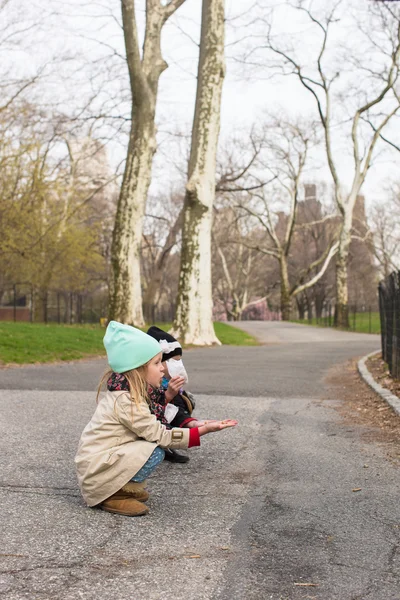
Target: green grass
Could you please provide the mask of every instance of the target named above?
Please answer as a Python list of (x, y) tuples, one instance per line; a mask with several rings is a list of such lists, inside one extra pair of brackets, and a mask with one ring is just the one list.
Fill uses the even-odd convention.
[(104, 347), (102, 341), (104, 334), (104, 329), (97, 325), (70, 325), (0, 322), (0, 362), (5, 363), (16, 363), (20, 364), (31, 363), (76, 360), (88, 355), (104, 354)]
[[(371, 325), (370, 322), (370, 317), (368, 312), (358, 312), (360, 313), (350, 314), (350, 331), (362, 333), (367, 333), (380, 334), (381, 329), (379, 312), (371, 312)], [(320, 326), (328, 326), (329, 322), (328, 316), (318, 320), (314, 318), (310, 321), (306, 319), (304, 320), (293, 320), (293, 322), (309, 325)], [(331, 322), (333, 323), (333, 316), (332, 314)]]
[(217, 336), (221, 343), (225, 345), (250, 346), (260, 345), (260, 343), (253, 337), (247, 333), (229, 324), (221, 322), (214, 322), (214, 329)]
[[(260, 343), (253, 337), (247, 333), (231, 325), (224, 322), (214, 322), (214, 329), (217, 336), (223, 345), (251, 346), (260, 345)], [(167, 323), (155, 323), (156, 326), (166, 331), (168, 331), (173, 324), (169, 322)]]
[[(89, 356), (105, 354), (103, 343), (104, 329), (98, 325), (67, 325), (28, 323), (0, 322), (0, 364), (7, 364), (11, 363), (22, 364), (75, 360)], [(215, 323), (214, 325), (217, 336), (223, 344), (234, 345), (258, 345), (257, 341), (246, 333), (224, 323)], [(156, 323), (163, 329), (168, 330), (170, 323)]]

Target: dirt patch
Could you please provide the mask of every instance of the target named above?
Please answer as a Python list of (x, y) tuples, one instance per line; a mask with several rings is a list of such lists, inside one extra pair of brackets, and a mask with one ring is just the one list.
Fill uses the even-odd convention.
[(389, 458), (400, 462), (400, 416), (377, 394), (364, 382), (357, 370), (357, 360), (352, 360), (342, 365), (338, 365), (331, 369), (325, 380), (330, 389), (326, 398), (334, 400), (339, 398), (343, 401), (335, 407), (346, 424), (353, 424), (365, 426), (365, 430), (362, 435), (363, 439), (385, 444), (385, 452)]
[(383, 387), (389, 390), (393, 394), (400, 398), (400, 380), (393, 379), (390, 375), (387, 364), (383, 361), (381, 356), (379, 354), (370, 358), (366, 362), (366, 366), (376, 381)]

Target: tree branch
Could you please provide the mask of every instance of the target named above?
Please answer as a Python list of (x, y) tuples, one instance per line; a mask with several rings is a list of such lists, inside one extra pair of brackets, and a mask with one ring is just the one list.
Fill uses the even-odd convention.
[(329, 265), (332, 258), (337, 252), (339, 247), (339, 242), (336, 242), (330, 249), (323, 266), (319, 272), (310, 280), (304, 284), (298, 286), (292, 290), (291, 295), (294, 297), (301, 292), (311, 287), (321, 279)]

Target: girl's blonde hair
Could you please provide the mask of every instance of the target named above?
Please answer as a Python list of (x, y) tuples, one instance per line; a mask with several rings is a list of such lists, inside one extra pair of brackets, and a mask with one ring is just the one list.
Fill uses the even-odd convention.
[[(149, 405), (149, 400), (147, 390), (148, 384), (145, 378), (146, 370), (149, 364), (155, 357), (143, 365), (122, 373), (128, 381), (130, 398), (132, 403), (134, 401), (139, 409), (141, 402), (145, 401)], [(97, 403), (103, 386), (107, 381), (114, 371), (108, 369), (101, 378), (97, 391), (96, 401)]]

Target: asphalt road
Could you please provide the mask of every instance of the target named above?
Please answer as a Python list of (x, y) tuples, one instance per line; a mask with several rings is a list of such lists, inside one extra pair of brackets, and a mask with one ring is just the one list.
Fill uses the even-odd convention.
[[(238, 347), (230, 346), (185, 350), (183, 358), (190, 378), (189, 388), (196, 394), (274, 397), (300, 396), (306, 398), (317, 394), (322, 379), (327, 369), (354, 356), (359, 356), (380, 348), (380, 338), (376, 335), (356, 334), (281, 322), (255, 322), (241, 322), (241, 327), (260, 339), (264, 345), (257, 347)], [(92, 391), (96, 389), (101, 376), (108, 366), (105, 359), (65, 363), (0, 369), (0, 389), (28, 390), (83, 391)]]
[(379, 338), (282, 323), (244, 323), (240, 326), (257, 334), (266, 345), (252, 348), (217, 348), (186, 351), (183, 357), (190, 377), (190, 388), (198, 397), (197, 415), (239, 419), (239, 427), (202, 438), (202, 448), (190, 450), (191, 461), (186, 465), (162, 464), (151, 483), (150, 515), (135, 520), (86, 508), (78, 493), (72, 461), (79, 436), (94, 408), (94, 389), (105, 364), (100, 360), (63, 365), (0, 369), (0, 509), (3, 517), (0, 538), (0, 597), (9, 600), (160, 600), (278, 600), (312, 598), (323, 600), (400, 600), (400, 468), (386, 459), (384, 446), (364, 441), (361, 428), (343, 423), (331, 405), (341, 402), (340, 393), (334, 402), (320, 401), (327, 394), (324, 378), (330, 367), (379, 348)]

